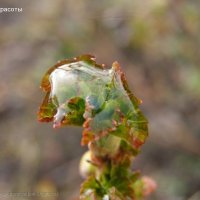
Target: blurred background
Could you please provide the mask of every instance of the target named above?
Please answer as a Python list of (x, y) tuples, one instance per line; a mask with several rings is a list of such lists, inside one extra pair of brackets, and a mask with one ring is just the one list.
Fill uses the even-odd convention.
[(155, 179), (158, 185), (156, 193), (151, 196), (148, 200), (200, 200), (200, 55), (200, 0), (144, 0), (140, 1), (128, 0), (93, 0), (55, 0), (30, 1), (24, 0), (0, 0), (0, 7), (24, 8), (22, 13), (0, 13), (0, 195), (0, 199), (11, 199), (11, 196), (1, 196), (10, 192), (51, 192), (59, 195), (50, 195), (46, 197), (38, 196), (12, 197), (12, 199), (30, 199), (67, 200), (77, 196), (81, 179), (78, 173), (79, 161), (80, 157), (87, 148), (80, 146), (81, 133), (82, 129), (77, 127), (63, 128), (54, 130), (51, 124), (39, 123), (36, 118), (36, 113), (44, 95), (39, 88), (41, 78), (48, 68), (60, 60), (88, 53), (95, 55), (98, 63), (105, 63), (109, 68), (116, 59), (121, 65), (133, 93), (143, 101), (141, 108), (149, 120), (149, 137), (140, 154), (133, 163), (133, 169), (141, 169), (142, 174), (150, 176)]

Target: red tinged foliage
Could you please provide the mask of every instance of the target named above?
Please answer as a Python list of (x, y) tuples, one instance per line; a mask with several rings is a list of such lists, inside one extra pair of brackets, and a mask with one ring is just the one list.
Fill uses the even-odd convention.
[(148, 134), (147, 121), (139, 108), (141, 101), (132, 94), (129, 88), (124, 74), (119, 64), (114, 62), (111, 69), (105, 69), (104, 65), (96, 64), (94, 56), (88, 55), (83, 55), (78, 57), (61, 61), (49, 69), (42, 80), (41, 87), (46, 93), (46, 95), (38, 113), (38, 121), (47, 122), (53, 121), (55, 129), (62, 126), (73, 125), (83, 126), (81, 145), (88, 145), (91, 156), (86, 165), (88, 170), (80, 167), (88, 176), (92, 168), (92, 173), (85, 182), (81, 186), (81, 194), (80, 199), (84, 200), (101, 199), (125, 200), (128, 199), (140, 200), (141, 196), (136, 194), (142, 194), (143, 187), (135, 186), (135, 183), (140, 180), (139, 177), (134, 175), (136, 173), (131, 172), (130, 167), (132, 158), (137, 155), (141, 146), (145, 141)]

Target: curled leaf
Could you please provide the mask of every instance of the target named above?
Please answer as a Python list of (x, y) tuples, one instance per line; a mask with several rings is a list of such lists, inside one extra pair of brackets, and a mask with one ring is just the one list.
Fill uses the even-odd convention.
[(84, 127), (82, 142), (82, 144), (87, 144), (93, 141), (96, 141), (96, 145), (100, 148), (102, 148), (110, 138), (108, 135), (112, 135), (117, 137), (126, 142), (128, 146), (136, 150), (144, 143), (147, 136), (147, 121), (139, 109), (140, 100), (137, 99), (130, 91), (124, 75), (118, 63), (114, 62), (111, 69), (105, 69), (100, 65), (96, 64), (94, 56), (84, 55), (72, 59), (61, 61), (47, 71), (42, 80), (41, 88), (46, 91), (46, 95), (38, 113), (38, 117), (39, 121), (46, 122), (53, 121), (54, 127), (58, 127), (66, 125), (78, 125)]

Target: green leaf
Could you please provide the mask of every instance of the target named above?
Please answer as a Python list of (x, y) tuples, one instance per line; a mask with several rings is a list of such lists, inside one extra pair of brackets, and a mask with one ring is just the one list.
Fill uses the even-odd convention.
[(97, 197), (97, 196), (101, 197), (105, 194), (105, 190), (100, 183), (101, 182), (98, 182), (94, 176), (91, 176), (89, 177), (85, 180), (81, 186), (80, 192), (81, 196), (85, 196), (85, 197), (89, 196), (93, 196)]
[[(54, 121), (54, 127), (58, 127), (66, 125), (78, 125), (84, 127), (84, 136), (82, 144), (86, 144), (91, 141), (95, 140), (100, 144), (106, 143), (103, 138), (110, 134), (118, 137), (134, 149), (135, 154), (137, 151), (144, 142), (148, 134), (147, 125), (147, 121), (139, 109), (140, 100), (137, 99), (131, 92), (126, 81), (125, 76), (117, 62), (114, 62), (111, 69), (105, 69), (100, 65), (96, 64), (94, 57), (89, 55), (83, 55), (73, 59), (65, 60), (58, 63), (49, 69), (43, 78), (41, 86), (47, 93), (44, 101), (39, 110), (38, 117), (40, 121)], [(103, 145), (99, 145), (103, 148)]]

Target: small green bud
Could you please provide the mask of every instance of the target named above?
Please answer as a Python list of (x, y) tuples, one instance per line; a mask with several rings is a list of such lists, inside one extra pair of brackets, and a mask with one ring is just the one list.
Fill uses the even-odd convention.
[(80, 175), (84, 178), (88, 177), (87, 176), (95, 174), (96, 169), (95, 165), (91, 163), (91, 151), (86, 151), (88, 152), (85, 152), (81, 159), (79, 169)]

